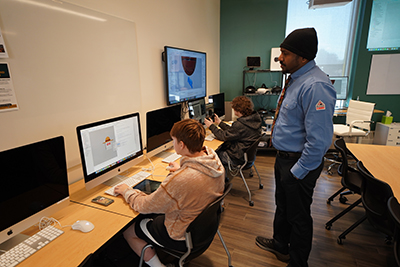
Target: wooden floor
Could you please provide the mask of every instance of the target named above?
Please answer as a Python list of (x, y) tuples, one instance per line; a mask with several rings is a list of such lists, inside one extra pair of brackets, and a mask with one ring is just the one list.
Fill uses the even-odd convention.
[[(392, 245), (385, 244), (385, 236), (375, 231), (368, 221), (364, 222), (346, 237), (341, 246), (337, 242), (337, 237), (348, 227), (365, 214), (362, 207), (357, 207), (334, 223), (331, 230), (325, 230), (325, 223), (348, 206), (335, 199), (329, 206), (325, 200), (340, 188), (340, 178), (336, 172), (332, 175), (328, 175), (325, 167), (318, 181), (315, 190), (312, 208), (312, 214), (314, 221), (314, 231), (313, 246), (308, 265), (321, 267), (326, 266), (356, 266), (369, 267), (396, 266), (394, 258)], [(275, 159), (274, 152), (259, 152), (257, 156), (256, 165), (261, 176), (264, 189), (258, 189), (258, 180), (255, 176), (247, 180), (252, 193), (252, 197), (255, 203), (253, 207), (248, 206), (247, 193), (241, 180), (238, 176), (233, 181), (233, 187), (230, 194), (225, 198), (225, 208), (220, 226), (221, 233), (232, 256), (233, 267), (284, 266), (288, 265), (277, 260), (274, 255), (259, 248), (255, 243), (255, 237), (259, 235), (270, 237), (273, 231), (272, 226), (275, 208), (274, 199), (274, 183), (273, 166)], [(217, 235), (210, 248), (202, 255), (189, 263), (188, 267), (208, 266), (227, 266), (227, 256)], [(360, 197), (356, 195), (349, 195), (347, 203), (351, 203)]]

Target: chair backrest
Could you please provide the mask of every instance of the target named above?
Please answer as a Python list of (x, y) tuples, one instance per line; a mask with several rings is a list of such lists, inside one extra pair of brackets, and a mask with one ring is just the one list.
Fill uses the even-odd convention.
[(191, 240), (193, 249), (192, 250), (189, 257), (187, 257), (186, 261), (194, 258), (202, 254), (211, 244), (218, 229), (220, 221), (221, 214), (223, 210), (222, 205), (222, 201), (232, 188), (232, 184), (229, 183), (225, 185), (224, 194), (206, 207), (187, 228), (186, 233), (190, 235)]
[(360, 122), (354, 123), (353, 126), (369, 131), (370, 129), (370, 122), (373, 114), (375, 103), (363, 102), (365, 101), (350, 100), (346, 116), (346, 124), (349, 125), (356, 120), (367, 121), (369, 121), (364, 123)]
[(399, 204), (397, 199), (393, 196), (389, 198), (388, 203), (388, 207), (390, 214), (392, 217), (397, 227), (400, 229), (400, 204)]
[(388, 202), (388, 206), (389, 212), (396, 226), (395, 231), (395, 243), (394, 248), (395, 258), (398, 266), (400, 266), (400, 205), (395, 197), (394, 196), (389, 198)]
[(356, 170), (348, 166), (348, 157), (350, 156), (357, 160), (353, 154), (349, 151), (343, 138), (339, 139), (335, 140), (334, 145), (340, 154), (340, 158), (341, 164), (339, 165), (338, 172), (342, 177), (342, 185), (354, 192), (361, 195), (361, 189), (363, 178), (361, 174)]
[(393, 236), (394, 232), (394, 223), (392, 219), (389, 214), (387, 203), (389, 198), (393, 196), (393, 192), (390, 186), (385, 182), (375, 178), (365, 167), (360, 160), (357, 164), (357, 168), (364, 177), (361, 193), (362, 201), (364, 207), (366, 211), (367, 217), (371, 224), (381, 232), (389, 235)]
[(257, 149), (259, 144), (261, 140), (265, 135), (266, 134), (263, 134), (246, 150), (244, 154), (245, 158), (245, 161), (247, 158), (247, 166), (250, 162), (251, 164), (255, 161), (256, 157)]

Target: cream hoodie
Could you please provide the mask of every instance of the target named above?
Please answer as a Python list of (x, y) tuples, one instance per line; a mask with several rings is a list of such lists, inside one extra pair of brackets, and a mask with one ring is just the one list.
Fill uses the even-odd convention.
[(185, 240), (184, 235), (187, 227), (204, 209), (210, 203), (223, 194), (225, 179), (224, 169), (216, 153), (212, 149), (205, 146), (203, 149), (206, 155), (197, 157), (182, 157), (180, 161), (181, 168), (174, 172), (169, 174), (156, 191), (149, 195), (138, 190), (130, 189), (124, 193), (124, 197), (127, 203), (136, 211), (143, 214), (158, 213), (165, 214), (165, 226), (171, 238), (175, 240)]

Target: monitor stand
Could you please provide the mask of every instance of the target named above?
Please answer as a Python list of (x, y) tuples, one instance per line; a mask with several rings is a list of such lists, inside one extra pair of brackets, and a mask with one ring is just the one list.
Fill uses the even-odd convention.
[(123, 176), (119, 174), (115, 176), (108, 180), (104, 182), (102, 183), (107, 186), (112, 187), (125, 180), (126, 179), (128, 178), (124, 176)]
[[(0, 251), (7, 251), (29, 238), (30, 236), (23, 234), (18, 234), (16, 235), (10, 239), (6, 241), (1, 244), (0, 245)], [(2, 254), (1, 252), (0, 255)]]
[(173, 152), (163, 151), (159, 153), (154, 156), (164, 159), (173, 154), (175, 153)]

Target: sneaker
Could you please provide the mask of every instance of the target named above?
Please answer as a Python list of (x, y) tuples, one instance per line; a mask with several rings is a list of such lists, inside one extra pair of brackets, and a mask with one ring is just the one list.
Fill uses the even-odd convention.
[(284, 254), (276, 250), (274, 245), (274, 241), (273, 239), (269, 239), (259, 236), (257, 236), (256, 239), (256, 243), (259, 247), (272, 253), (275, 254), (276, 258), (281, 261), (285, 262), (289, 262), (290, 260), (290, 255), (288, 254)]

